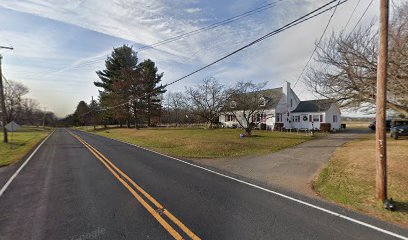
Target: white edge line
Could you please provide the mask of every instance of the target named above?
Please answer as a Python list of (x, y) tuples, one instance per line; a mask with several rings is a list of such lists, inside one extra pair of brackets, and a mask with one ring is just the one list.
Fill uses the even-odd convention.
[(150, 149), (145, 148), (141, 146), (124, 141), (104, 136), (89, 132), (86, 132), (81, 130), (75, 129), (82, 132), (91, 134), (103, 137), (129, 145), (163, 156), (167, 157), (180, 162), (203, 170), (235, 181), (244, 184), (276, 195), (281, 197), (304, 205), (321, 211), (338, 217), (369, 228), (383, 233), (404, 240), (408, 240), (408, 237), (403, 236), (399, 234), (392, 232), (370, 224), (336, 212), (323, 208), (293, 197), (271, 190), (248, 182), (235, 178), (201, 166), (167, 155)]
[(3, 187), (1, 188), (0, 193), (0, 197), (1, 197), (12, 182), (17, 176), (25, 166), (31, 159), (40, 148), (55, 131), (55, 129), (35, 148), (35, 149), (25, 161), (17, 170), (9, 179)]

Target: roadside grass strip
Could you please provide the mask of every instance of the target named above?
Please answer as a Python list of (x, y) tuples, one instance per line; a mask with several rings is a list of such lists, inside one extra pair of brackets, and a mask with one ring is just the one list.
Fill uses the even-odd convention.
[[(105, 167), (114, 175), (117, 180), (123, 184), (129, 191), (141, 204), (145, 208), (163, 227), (168, 233), (176, 239), (184, 239), (181, 234), (174, 229), (163, 217), (164, 216), (173, 223), (180, 229), (189, 237), (194, 240), (199, 240), (200, 238), (195, 234), (178, 219), (161, 204), (156, 200), (149, 194), (144, 190), (122, 171), (101, 153), (92, 146), (77, 135), (67, 130), (67, 131), (87, 148), (98, 160), (102, 162)], [(155, 206), (151, 206), (144, 198), (145, 198)]]
[(24, 162), (17, 170), (8, 180), (5, 184), (0, 190), (0, 197), (2, 196), (12, 182), (18, 175), (28, 163), (36, 153), (41, 147), (50, 137), (55, 131), (54, 129), (34, 150), (30, 155)]
[(103, 137), (135, 147), (169, 158), (182, 163), (211, 173), (240, 183), (249, 186), (281, 197), (308, 207), (318, 210), (345, 220), (368, 228), (381, 233), (400, 239), (404, 240), (408, 240), (408, 237), (385, 229), (357, 219), (339, 213), (302, 200), (279, 192), (259, 186), (255, 184), (218, 172), (199, 165), (194, 164), (162, 153), (128, 142), (110, 137), (104, 136), (99, 135), (94, 133), (77, 130), (85, 133)]

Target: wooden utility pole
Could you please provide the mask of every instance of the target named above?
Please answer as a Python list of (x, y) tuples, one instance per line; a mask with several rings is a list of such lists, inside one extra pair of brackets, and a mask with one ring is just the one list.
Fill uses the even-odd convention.
[(96, 118), (95, 114), (96, 116), (95, 110), (96, 112), (96, 103), (94, 101), (93, 96), (91, 96), (91, 109), (90, 109), (92, 112), (92, 122), (94, 130), (96, 130)]
[(43, 118), (42, 128), (45, 129), (45, 125), (46, 113), (46, 107), (44, 107)]
[(3, 84), (3, 78), (1, 65), (2, 63), (2, 56), (0, 53), (0, 97), (2, 114), (2, 118), (3, 136), (3, 141), (4, 143), (8, 143), (8, 137), (7, 130), (5, 127), (5, 126), (7, 123), (7, 112), (5, 104), (5, 98)]
[[(2, 67), (2, 56), (0, 53), (0, 96), (2, 115), (3, 133), (3, 141), (4, 143), (8, 143), (8, 137), (7, 130), (5, 127), (8, 121), (7, 120), (7, 111), (5, 103), (5, 99), (3, 82)], [(6, 49), (13, 50), (13, 48), (12, 47), (8, 47), (0, 46), (0, 49)]]
[(388, 29), (389, 7), (389, 0), (380, 0), (380, 18), (378, 63), (377, 70), (377, 85), (376, 108), (376, 198), (379, 200), (383, 200), (387, 199), (387, 162), (386, 139), (386, 89), (387, 75), (388, 53)]

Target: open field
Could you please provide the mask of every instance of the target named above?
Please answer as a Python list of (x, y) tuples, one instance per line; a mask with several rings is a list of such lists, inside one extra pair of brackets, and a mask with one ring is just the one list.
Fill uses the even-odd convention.
[(9, 133), (9, 143), (6, 144), (2, 142), (3, 138), (3, 133), (1, 130), (0, 136), (1, 140), (0, 145), (0, 167), (11, 164), (19, 160), (24, 157), (27, 153), (49, 133), (50, 129), (45, 129), (33, 127), (23, 127), (18, 131), (13, 133), (13, 138), (11, 133)]
[(166, 128), (162, 129), (158, 128), (141, 129), (139, 130), (123, 128), (101, 129), (94, 131), (91, 127), (81, 129), (102, 135), (132, 143), (167, 154), (172, 156), (186, 158), (207, 158), (232, 157), (250, 155), (260, 155), (270, 153), (299, 144), (312, 138), (312, 137), (302, 134), (265, 131), (253, 131), (256, 136), (241, 138), (239, 136), (242, 130), (236, 129), (213, 129), (191, 128)]
[(388, 157), (388, 196), (397, 202), (397, 211), (393, 212), (383, 210), (382, 204), (375, 199), (375, 142), (373, 134), (369, 134), (365, 139), (350, 142), (337, 149), (333, 155), (327, 167), (323, 169), (319, 176), (315, 180), (314, 186), (317, 192), (323, 197), (345, 206), (358, 210), (383, 219), (387, 221), (393, 221), (408, 226), (408, 139), (399, 140), (387, 139)]

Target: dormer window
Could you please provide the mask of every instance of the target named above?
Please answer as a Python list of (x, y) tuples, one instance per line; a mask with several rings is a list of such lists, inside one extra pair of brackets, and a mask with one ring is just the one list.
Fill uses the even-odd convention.
[(236, 101), (231, 101), (230, 104), (231, 109), (232, 108), (236, 108), (237, 106), (237, 105)]
[(262, 107), (266, 106), (267, 99), (263, 97), (262, 96), (259, 100), (259, 105)]

